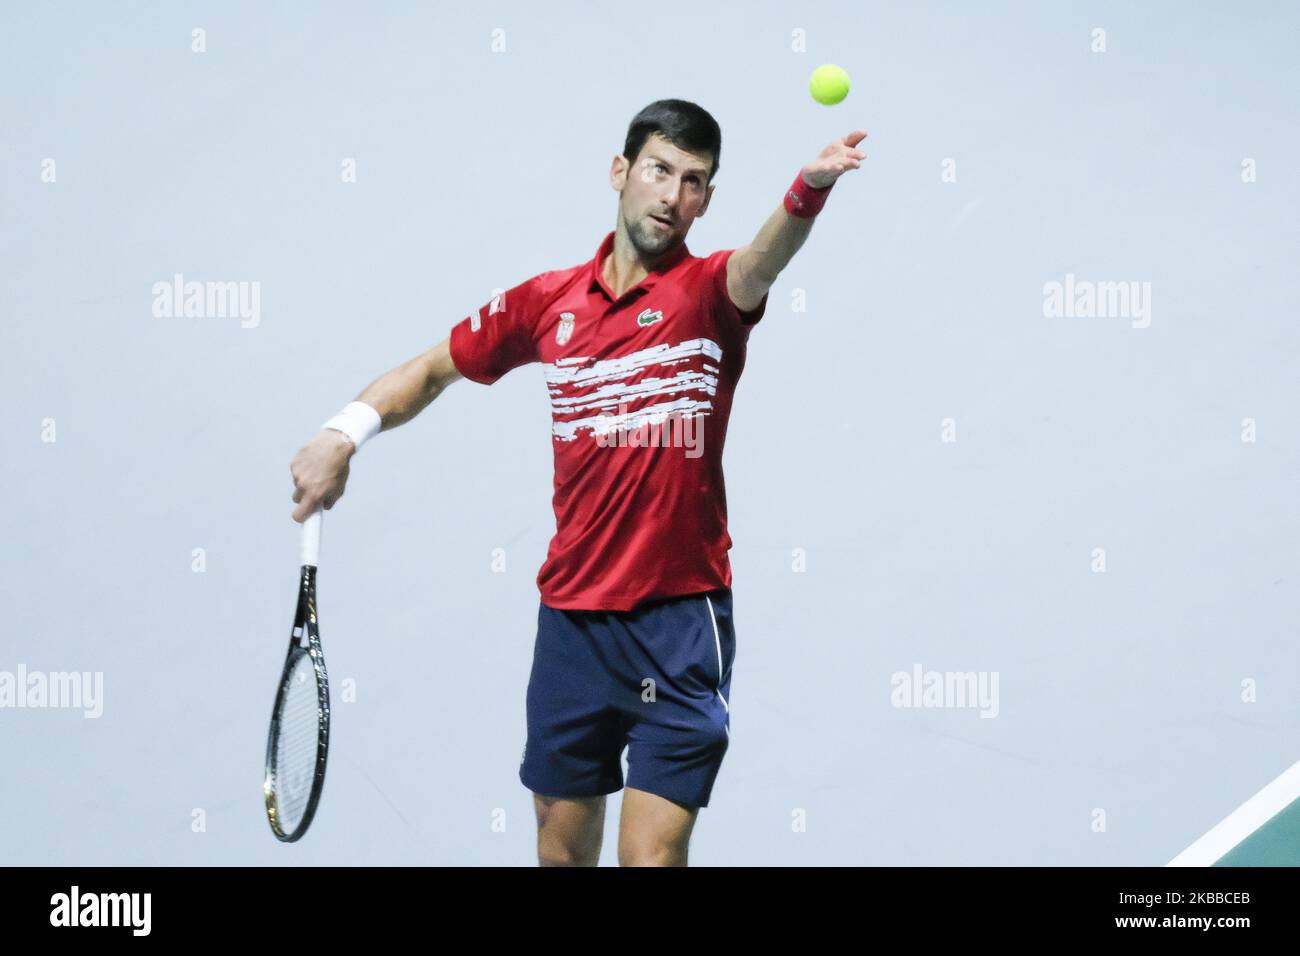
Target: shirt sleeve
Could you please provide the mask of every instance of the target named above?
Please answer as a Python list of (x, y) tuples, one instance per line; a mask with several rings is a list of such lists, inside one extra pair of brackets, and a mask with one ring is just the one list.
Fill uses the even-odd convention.
[(743, 312), (735, 306), (727, 290), (727, 262), (736, 249), (718, 251), (707, 258), (706, 265), (710, 278), (715, 300), (721, 313), (730, 319), (747, 328), (757, 324), (764, 315), (768, 297), (766, 293), (754, 311)]
[(454, 326), (450, 336), (450, 350), (452, 361), (462, 376), (489, 386), (513, 368), (539, 360), (534, 333), (536, 326), (536, 276), (496, 296)]

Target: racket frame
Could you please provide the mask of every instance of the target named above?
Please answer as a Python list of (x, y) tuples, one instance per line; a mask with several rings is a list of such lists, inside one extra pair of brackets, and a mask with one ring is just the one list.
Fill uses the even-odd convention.
[[(305, 834), (315, 815), (323, 788), (327, 761), (330, 729), (330, 703), (328, 677), (319, 632), (316, 598), (316, 582), (320, 535), (321, 512), (317, 510), (304, 524), (298, 600), (285, 663), (275, 701), (268, 735), (264, 779), (264, 795), (268, 821), (275, 836), (282, 842), (296, 842)], [(288, 695), (293, 674), (302, 656), (310, 657), (317, 686), (318, 720), (316, 761), (310, 794), (301, 819), (291, 832), (282, 828), (275, 784), (277, 769), (276, 753), (283, 707)]]

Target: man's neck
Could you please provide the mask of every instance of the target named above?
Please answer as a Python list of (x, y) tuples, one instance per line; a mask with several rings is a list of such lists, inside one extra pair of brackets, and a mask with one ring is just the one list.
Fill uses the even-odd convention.
[(613, 248), (602, 265), (602, 279), (613, 293), (616, 300), (645, 279), (651, 269), (675, 250), (676, 246), (670, 248), (652, 261), (646, 262), (640, 255), (622, 228), (618, 228), (615, 232)]

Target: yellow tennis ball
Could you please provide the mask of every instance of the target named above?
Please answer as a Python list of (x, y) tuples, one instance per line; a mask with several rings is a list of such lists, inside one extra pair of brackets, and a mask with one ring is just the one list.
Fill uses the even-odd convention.
[(849, 93), (850, 81), (847, 72), (839, 66), (832, 64), (826, 64), (819, 67), (813, 72), (809, 84), (810, 93), (817, 102), (826, 105), (834, 105), (844, 100)]

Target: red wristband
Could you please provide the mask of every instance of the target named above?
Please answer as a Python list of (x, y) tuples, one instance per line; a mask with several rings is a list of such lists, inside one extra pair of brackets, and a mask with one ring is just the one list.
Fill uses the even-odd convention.
[(804, 180), (801, 171), (797, 176), (792, 186), (787, 190), (784, 201), (784, 207), (790, 215), (801, 218), (813, 218), (820, 212), (834, 183), (822, 188), (810, 187)]

